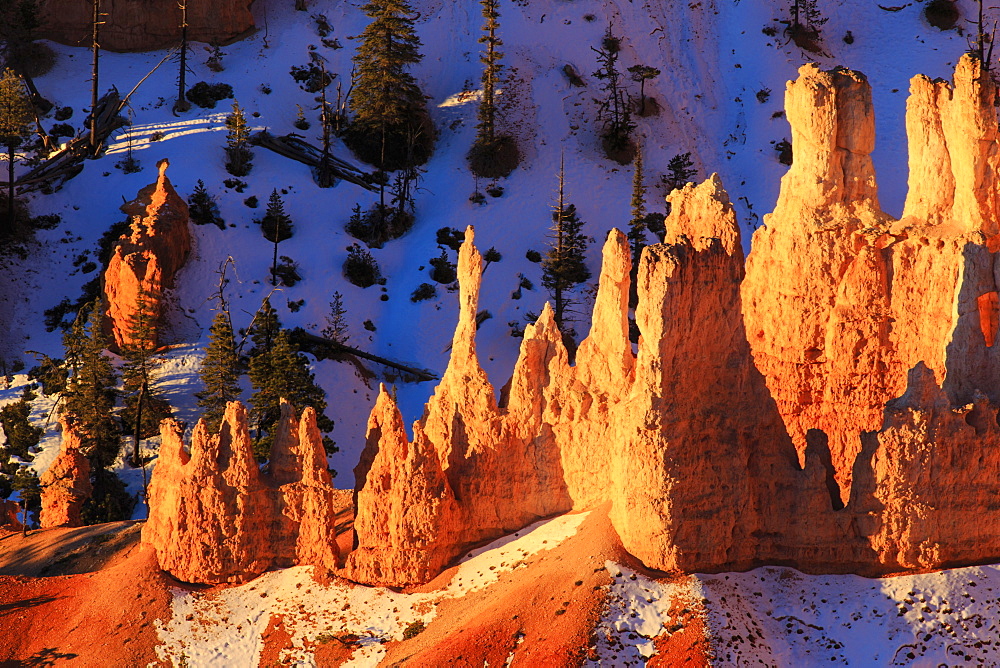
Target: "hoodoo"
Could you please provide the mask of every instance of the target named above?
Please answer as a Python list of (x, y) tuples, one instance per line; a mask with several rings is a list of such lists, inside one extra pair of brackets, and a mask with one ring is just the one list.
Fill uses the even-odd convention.
[(158, 162), (159, 174), (157, 181), (143, 188), (134, 200), (123, 205), (121, 210), (132, 218), (131, 232), (120, 239), (104, 275), (103, 283), (108, 315), (108, 323), (116, 346), (120, 348), (130, 342), (129, 331), (141, 305), (144, 303), (155, 331), (163, 315), (162, 295), (164, 291), (172, 287), (176, 275), (186, 260), (191, 248), (191, 238), (188, 205), (177, 193), (166, 175), (168, 160)]
[[(409, 439), (393, 398), (383, 388), (368, 423), (367, 443), (355, 472), (356, 545), (341, 573), (359, 582), (400, 586), (429, 580), (468, 547), (522, 528), (540, 517), (605, 505), (625, 548), (652, 568), (706, 572), (782, 563), (809, 572), (883, 574), (1000, 559), (1000, 427), (998, 423), (997, 294), (996, 89), (978, 62), (967, 56), (958, 65), (953, 86), (915, 77), (907, 115), (911, 138), (911, 190), (902, 221), (880, 211), (871, 159), (874, 125), (869, 85), (860, 73), (805, 66), (785, 94), (796, 153), (774, 211), (756, 233), (746, 264), (734, 210), (718, 176), (673, 192), (665, 243), (645, 248), (637, 272), (637, 350), (628, 340), (631, 255), (627, 239), (615, 229), (608, 235), (590, 331), (571, 366), (550, 307), (526, 331), (512, 376), (498, 396), (477, 359), (475, 321), (483, 265), (470, 227), (459, 255), (460, 311), (449, 365)], [(209, 582), (244, 579), (274, 564), (336, 562), (326, 478), (305, 474), (324, 468), (307, 410), (297, 440), (287, 412), (268, 474), (259, 474), (251, 459), (244, 410), (232, 403), (218, 436), (196, 427), (190, 456), (182, 449), (176, 424), (167, 423), (143, 538), (157, 546), (161, 565), (182, 579)]]

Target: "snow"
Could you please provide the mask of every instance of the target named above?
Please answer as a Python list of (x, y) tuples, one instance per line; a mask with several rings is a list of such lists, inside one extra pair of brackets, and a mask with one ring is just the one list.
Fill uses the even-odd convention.
[(676, 613), (682, 606), (705, 612), (708, 635), (717, 665), (809, 666), (817, 665), (881, 666), (1000, 665), (1000, 565), (958, 568), (923, 574), (871, 579), (853, 575), (807, 575), (790, 568), (762, 567), (745, 573), (695, 574), (664, 581), (653, 580), (609, 560), (606, 567), (614, 579), (609, 588), (608, 607), (598, 626), (597, 660), (589, 665), (639, 665), (655, 653), (653, 639), (682, 629), (684, 618)]
[(162, 644), (157, 647), (158, 657), (175, 665), (185, 660), (190, 667), (259, 665), (264, 632), (272, 620), (281, 619), (291, 638), (292, 649), (282, 651), (282, 665), (315, 666), (312, 655), (316, 645), (337, 636), (357, 635), (361, 644), (347, 665), (374, 666), (384, 654), (383, 642), (402, 639), (408, 625), (418, 622), (427, 624), (434, 618), (438, 603), (490, 587), (503, 574), (525, 566), (524, 560), (555, 547), (575, 533), (588, 514), (580, 513), (544, 520), (467, 554), (448, 585), (432, 593), (399, 593), (384, 588), (360, 586), (343, 580), (324, 585), (313, 581), (312, 567), (300, 566), (267, 573), (249, 583), (208, 593), (174, 589), (171, 620), (158, 622), (158, 631)]
[(669, 632), (676, 622), (672, 614), (677, 601), (683, 601), (687, 607), (695, 608), (701, 599), (700, 583), (696, 576), (684, 576), (670, 582), (660, 582), (644, 576), (616, 562), (606, 561), (606, 567), (612, 578), (607, 597), (608, 606), (597, 627), (596, 660), (591, 660), (587, 666), (640, 665), (657, 653), (652, 639)]

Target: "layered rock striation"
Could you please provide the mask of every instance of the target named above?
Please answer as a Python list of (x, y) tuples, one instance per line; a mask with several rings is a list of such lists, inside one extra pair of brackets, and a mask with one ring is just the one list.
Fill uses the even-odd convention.
[(90, 478), (90, 462), (82, 452), (80, 438), (74, 426), (64, 418), (60, 421), (63, 434), (60, 453), (40, 478), (40, 484), (42, 489), (41, 500), (40, 524), (42, 529), (56, 527), (77, 527), (83, 525), (81, 513), (84, 504), (90, 497), (93, 490)]
[[(101, 10), (105, 16), (100, 35), (100, 48), (116, 51), (139, 51), (166, 48), (180, 44), (182, 11), (177, 0), (103, 0)], [(188, 40), (216, 44), (227, 44), (249, 33), (255, 26), (251, 10), (252, 0), (222, 0), (211, 3), (191, 2), (187, 6)], [(43, 0), (40, 4), (42, 19), (41, 37), (72, 46), (91, 46), (93, 4), (87, 0)]]
[(131, 344), (130, 332), (134, 331), (137, 315), (144, 311), (142, 318), (148, 319), (153, 331), (157, 331), (163, 314), (163, 292), (172, 287), (177, 273), (183, 265), (192, 248), (188, 206), (175, 190), (165, 174), (170, 162), (163, 160), (158, 163), (159, 175), (157, 181), (142, 189), (134, 200), (123, 205), (122, 209), (132, 220), (130, 235), (121, 237), (103, 275), (103, 288), (108, 316), (106, 322), (117, 348)]
[(339, 555), (333, 521), (337, 506), (314, 411), (307, 407), (298, 421), (290, 404), (283, 402), (277, 436), (273, 445), (270, 472), (261, 473), (254, 458), (245, 408), (237, 402), (229, 403), (218, 434), (210, 434), (203, 420), (195, 427), (189, 451), (184, 447), (181, 424), (166, 419), (161, 426), (161, 454), (149, 486), (149, 517), (142, 531), (142, 540), (155, 547), (161, 568), (183, 581), (197, 583), (243, 582), (273, 567), (300, 564), (318, 565), (332, 570), (338, 566)]

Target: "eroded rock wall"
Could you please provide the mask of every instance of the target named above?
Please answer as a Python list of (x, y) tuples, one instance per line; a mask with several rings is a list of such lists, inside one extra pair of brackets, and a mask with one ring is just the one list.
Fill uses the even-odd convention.
[[(116, 51), (138, 51), (166, 48), (179, 44), (181, 33), (181, 11), (177, 0), (101, 0), (101, 11), (106, 15), (100, 36), (100, 48)], [(253, 0), (216, 0), (212, 2), (189, 2), (187, 14), (189, 40), (215, 44), (227, 44), (252, 31), (256, 27), (250, 10)], [(93, 5), (89, 0), (41, 0), (42, 26), (41, 37), (72, 46), (91, 46)]]
[(310, 564), (335, 569), (339, 556), (333, 528), (334, 494), (313, 410), (307, 408), (299, 421), (290, 405), (283, 402), (278, 437), (274, 445), (276, 466), (272, 472), (261, 473), (254, 458), (245, 409), (238, 401), (229, 403), (218, 434), (210, 434), (202, 420), (195, 427), (189, 451), (182, 441), (183, 430), (178, 422), (166, 419), (162, 424), (160, 457), (149, 485), (149, 517), (142, 531), (142, 540), (155, 548), (161, 567), (182, 581), (200, 583), (243, 582), (277, 565)]
[(61, 421), (62, 433), (62, 440), (60, 453), (40, 478), (41, 491), (41, 510), (39, 520), (42, 528), (82, 526), (81, 512), (84, 504), (93, 491), (90, 477), (91, 467), (88, 459), (81, 451), (81, 444), (79, 436), (73, 424), (64, 417)]
[(191, 249), (191, 237), (188, 206), (175, 190), (166, 175), (168, 160), (158, 162), (159, 175), (157, 181), (142, 189), (134, 200), (123, 205), (121, 210), (132, 218), (130, 235), (120, 238), (103, 277), (103, 288), (108, 316), (106, 322), (117, 349), (132, 342), (129, 333), (133, 330), (135, 318), (142, 304), (146, 305), (154, 332), (158, 330), (163, 314), (163, 292), (172, 287), (177, 273), (183, 265)]

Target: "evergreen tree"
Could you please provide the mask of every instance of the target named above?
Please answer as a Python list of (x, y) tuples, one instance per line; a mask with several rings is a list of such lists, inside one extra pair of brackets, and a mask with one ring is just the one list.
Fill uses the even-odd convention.
[[(285, 398), (299, 411), (306, 407), (313, 407), (317, 413), (317, 423), (321, 432), (330, 432), (333, 428), (333, 422), (325, 415), (326, 403), (325, 392), (316, 385), (314, 375), (310, 372), (307, 358), (296, 350), (284, 330), (280, 330), (275, 337), (269, 350), (251, 358), (249, 374), (254, 391), (250, 401), (252, 407), (250, 417), (256, 431), (254, 451), (260, 461), (268, 459), (275, 435), (274, 430), (280, 416), (280, 399)], [(334, 443), (324, 436), (324, 446), (331, 452)]]
[(227, 137), (227, 145), (226, 150), (227, 156), (226, 171), (235, 176), (246, 176), (252, 170), (252, 154), (249, 142), (249, 131), (243, 109), (239, 106), (238, 101), (234, 100), (231, 114), (226, 117)]
[(631, 141), (631, 134), (636, 126), (631, 120), (631, 116), (621, 81), (622, 76), (617, 64), (620, 53), (620, 39), (614, 36), (609, 27), (602, 41), (601, 49), (591, 48), (597, 55), (599, 67), (592, 75), (604, 83), (601, 87), (606, 96), (600, 102), (598, 119), (604, 122), (602, 142), (608, 157), (622, 164), (626, 164), (632, 160), (634, 148)]
[(31, 424), (30, 417), (31, 403), (36, 397), (30, 384), (24, 388), (21, 399), (0, 408), (0, 419), (6, 439), (5, 451), (7, 455), (15, 455), (22, 460), (29, 461), (33, 458), (29, 450), (37, 445), (43, 433), (43, 428)]
[(322, 336), (326, 338), (342, 344), (346, 344), (349, 338), (348, 327), (346, 316), (346, 309), (343, 303), (343, 297), (339, 291), (335, 291), (329, 304), (330, 311), (326, 318), (327, 324), (321, 331)]
[(414, 27), (414, 13), (406, 0), (370, 0), (361, 7), (371, 21), (364, 30), (355, 56), (356, 78), (351, 97), (355, 117), (348, 139), (362, 158), (386, 172), (425, 161), (430, 151), (430, 131), (423, 128), (428, 122), (424, 98), (416, 80), (406, 69), (422, 60), (419, 50), (421, 44)]
[(23, 532), (26, 536), (29, 521), (28, 515), (29, 511), (40, 509), (41, 491), (40, 481), (35, 471), (27, 467), (20, 467), (14, 475), (10, 486), (18, 492), (21, 500)]
[(500, 60), (503, 54), (498, 49), (504, 42), (497, 36), (499, 12), (499, 0), (481, 0), (483, 17), (486, 21), (483, 27), (483, 35), (478, 42), (485, 45), (485, 51), (480, 59), (484, 66), (482, 77), (483, 92), (478, 111), (479, 124), (477, 126), (479, 140), (491, 142), (496, 138), (495, 122), (496, 114), (495, 94), (497, 82), (503, 67)]
[(503, 53), (498, 50), (503, 43), (497, 34), (499, 27), (499, 0), (480, 0), (485, 21), (482, 29), (483, 35), (478, 41), (485, 46), (480, 59), (484, 67), (482, 77), (483, 92), (478, 109), (477, 137), (467, 156), (472, 173), (485, 178), (498, 178), (508, 176), (519, 163), (520, 155), (514, 138), (508, 134), (497, 134), (497, 118), (496, 89), (503, 69), (502, 60)]
[(116, 396), (116, 375), (110, 360), (104, 352), (107, 346), (104, 330), (103, 301), (97, 300), (92, 306), (81, 343), (77, 348), (66, 350), (66, 358), (75, 360), (76, 368), (68, 382), (65, 395), (64, 410), (74, 418), (81, 438), (83, 452), (91, 461), (92, 466), (96, 469), (110, 466), (118, 455), (120, 430), (113, 416)]
[(267, 352), (271, 349), (274, 340), (281, 328), (281, 325), (276, 312), (270, 304), (269, 298), (265, 298), (261, 307), (256, 314), (250, 328), (249, 336), (253, 345), (249, 353), (251, 358)]
[(30, 99), (19, 76), (12, 70), (7, 68), (0, 77), (0, 145), (7, 148), (8, 172), (8, 183), (6, 209), (6, 226), (3, 232), (8, 236), (15, 232), (15, 185), (14, 180), (15, 150), (30, 137), (33, 112)]
[(125, 398), (125, 422), (133, 430), (134, 446), (131, 465), (141, 466), (140, 439), (157, 434), (160, 420), (169, 416), (169, 407), (158, 391), (156, 381), (156, 369), (162, 361), (156, 353), (156, 326), (157, 314), (154, 306), (158, 301), (158, 295), (140, 289), (136, 304), (136, 309), (127, 324), (127, 335), (121, 351), (125, 362), (123, 369), (123, 391)]
[(582, 231), (583, 224), (576, 212), (575, 205), (564, 203), (564, 168), (561, 164), (559, 180), (558, 201), (552, 213), (553, 224), (550, 230), (550, 248), (542, 260), (542, 283), (551, 293), (554, 303), (554, 314), (557, 325), (564, 334), (564, 341), (570, 332), (564, 326), (567, 310), (572, 303), (567, 293), (577, 285), (589, 279), (590, 272), (585, 263), (585, 254), (587, 243), (587, 238)]
[(660, 70), (651, 66), (639, 64), (626, 69), (630, 73), (633, 81), (640, 84), (640, 103), (639, 116), (645, 116), (646, 112), (646, 97), (644, 91), (646, 81), (655, 78), (661, 74)]
[(202, 416), (212, 433), (218, 429), (228, 401), (236, 400), (240, 396), (239, 375), (239, 362), (235, 347), (234, 335), (229, 315), (226, 311), (221, 310), (216, 314), (210, 329), (209, 342), (199, 373), (206, 390), (196, 393), (199, 407), (204, 410)]
[(276, 188), (272, 193), (264, 216), (260, 223), (263, 236), (273, 243), (272, 280), (272, 286), (277, 285), (277, 279), (278, 243), (291, 237), (293, 232), (292, 221), (285, 211), (283, 202)]
[(218, 206), (208, 192), (203, 181), (199, 179), (188, 201), (190, 219), (196, 224), (202, 225), (207, 224), (213, 224), (224, 230), (226, 225), (219, 213)]
[(636, 281), (639, 261), (642, 250), (646, 245), (647, 216), (645, 206), (646, 188), (643, 181), (643, 162), (641, 148), (637, 153), (634, 167), (632, 197), (631, 202), (631, 219), (629, 223), (629, 231), (627, 235), (631, 248), (632, 260), (630, 296), (630, 306), (634, 307), (637, 302), (637, 290)]

